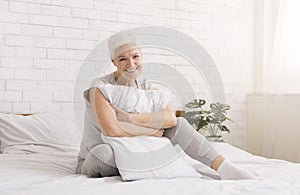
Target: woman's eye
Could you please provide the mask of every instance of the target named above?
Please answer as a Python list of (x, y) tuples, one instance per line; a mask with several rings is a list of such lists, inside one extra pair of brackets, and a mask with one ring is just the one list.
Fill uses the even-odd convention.
[(120, 58), (119, 61), (125, 61), (127, 59), (125, 58)]
[(133, 58), (138, 58), (140, 56), (138, 55), (134, 55)]

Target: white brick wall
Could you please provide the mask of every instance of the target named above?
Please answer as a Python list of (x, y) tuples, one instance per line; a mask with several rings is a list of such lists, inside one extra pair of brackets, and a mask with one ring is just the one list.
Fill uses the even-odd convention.
[[(22, 34), (25, 35), (29, 35), (34, 36), (39, 38), (46, 37), (52, 37), (53, 35), (53, 28), (51, 27), (35, 25), (31, 25), (23, 24), (22, 26), (20, 25), (21, 28), (20, 32), (21, 32), (22, 29)], [(15, 31), (18, 32), (19, 32), (18, 29)], [(20, 33), (16, 33), (19, 34), (21, 34)]]
[(83, 37), (83, 30), (79, 29), (63, 28), (53, 28), (54, 33), (53, 34), (54, 37), (65, 38), (65, 39), (68, 38), (75, 38), (82, 39)]
[(34, 62), (34, 68), (41, 69), (59, 69), (63, 70), (65, 66), (65, 64), (64, 60), (60, 60), (44, 59), (35, 59)]
[(5, 90), (5, 80), (1, 80), (0, 83), (0, 90), (3, 91)]
[(40, 14), (41, 6), (37, 4), (27, 3), (20, 2), (16, 2), (10, 1), (9, 4), (9, 11), (12, 12), (23, 13), (36, 14)]
[(66, 7), (57, 6), (53, 5), (42, 5), (41, 7), (41, 11), (40, 13), (44, 15), (61, 16), (71, 16), (72, 14), (72, 8)]
[(38, 87), (38, 83), (37, 81), (25, 80), (6, 80), (6, 90), (23, 91), (37, 91)]
[[(125, 1), (119, 0), (110, 1), (104, 0), (22, 0), (18, 1), (6, 0), (0, 0), (0, 112), (34, 113), (35, 112), (68, 109), (72, 107), (74, 81), (82, 63), (92, 49), (100, 42), (116, 31), (124, 30), (128, 28), (149, 25), (159, 25), (176, 29), (192, 37), (204, 46), (216, 63), (225, 84), (227, 102), (231, 105), (232, 109), (230, 115), (235, 122), (230, 125), (232, 132), (230, 136), (226, 136), (228, 141), (241, 147), (246, 147), (246, 93), (251, 92), (253, 87), (252, 68), (254, 64), (255, 0), (129, 0)], [(165, 55), (155, 55), (144, 58), (149, 61), (154, 58), (173, 65), (184, 74), (193, 75), (193, 68), (181, 66), (187, 62)], [(203, 95), (204, 90), (197, 76), (190, 76), (195, 92)], [(173, 75), (167, 73), (168, 69), (161, 69), (160, 76), (178, 82), (178, 89), (184, 91), (185, 89)], [(91, 62), (89, 72), (100, 71), (98, 67)], [(146, 74), (154, 73), (153, 67), (145, 69)], [(73, 101), (81, 101), (77, 99)]]
[(33, 67), (33, 59), (31, 58), (23, 58), (7, 57), (2, 57), (2, 67), (13, 68), (27, 68), (32, 69)]

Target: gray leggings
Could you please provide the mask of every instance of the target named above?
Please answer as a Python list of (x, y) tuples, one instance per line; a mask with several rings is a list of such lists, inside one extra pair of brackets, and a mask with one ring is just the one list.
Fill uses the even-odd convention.
[[(179, 117), (177, 122), (177, 126), (167, 129), (166, 128), (163, 136), (169, 138), (174, 146), (178, 144), (190, 157), (203, 163), (210, 167), (211, 167), (212, 163), (220, 154), (214, 149), (213, 145), (209, 142), (200, 134), (188, 123), (186, 119)], [(100, 144), (91, 149), (85, 160), (79, 161), (76, 172), (79, 173), (84, 174), (90, 177), (102, 177), (119, 175), (118, 169), (116, 167), (113, 151), (111, 147), (107, 144)]]

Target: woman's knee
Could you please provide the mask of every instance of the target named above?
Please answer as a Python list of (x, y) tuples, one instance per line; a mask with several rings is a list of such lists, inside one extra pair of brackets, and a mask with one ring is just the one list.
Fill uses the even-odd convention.
[(176, 128), (176, 136), (179, 137), (177, 136), (184, 137), (192, 137), (196, 134), (196, 130), (194, 128), (186, 119), (182, 117), (178, 117), (177, 120), (178, 120)]
[(108, 144), (101, 144), (94, 146), (90, 151), (90, 152), (94, 151), (94, 152), (98, 151), (107, 150), (112, 150), (112, 147)]
[(181, 117), (177, 117), (177, 126), (189, 126), (190, 124), (189, 123), (185, 118)]
[(90, 154), (91, 154), (99, 160), (104, 161), (102, 162), (107, 162), (111, 160), (113, 157), (114, 159), (114, 154), (113, 150), (110, 145), (106, 144), (102, 144), (98, 145), (91, 149)]
[(165, 130), (164, 135), (164, 136), (169, 138), (172, 141), (174, 141), (175, 137), (178, 135), (179, 131), (183, 131), (183, 128), (184, 130), (187, 124), (188, 126), (188, 123), (186, 119), (182, 117), (177, 117), (177, 125), (171, 128)]
[(79, 172), (86, 175), (90, 177), (95, 177), (113, 175), (117, 173), (118, 171), (116, 167), (113, 150), (108, 144), (100, 144), (91, 149), (91, 150), (84, 161), (81, 167)]

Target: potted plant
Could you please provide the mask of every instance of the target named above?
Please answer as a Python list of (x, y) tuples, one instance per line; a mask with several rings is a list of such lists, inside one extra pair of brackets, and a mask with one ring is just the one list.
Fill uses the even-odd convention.
[(219, 142), (223, 141), (221, 133), (225, 131), (226, 132), (230, 133), (230, 131), (225, 124), (223, 124), (226, 120), (231, 121), (233, 121), (231, 119), (226, 116), (227, 112), (230, 108), (230, 106), (226, 104), (218, 103), (211, 103), (210, 105), (210, 109), (206, 110), (202, 107), (207, 103), (204, 99), (194, 99), (194, 100), (186, 104), (185, 106), (191, 110), (185, 113), (184, 116), (191, 125), (194, 126), (197, 131), (202, 130), (203, 130), (205, 136), (208, 140), (213, 141), (217, 141)]

